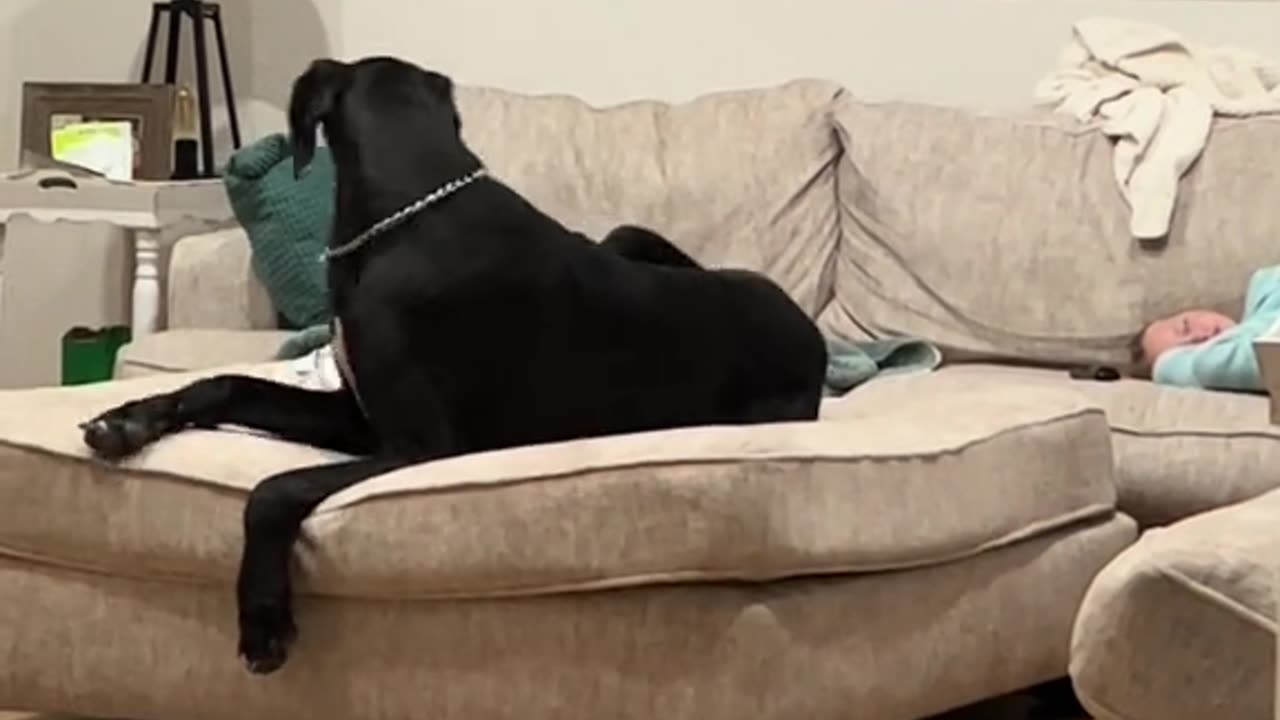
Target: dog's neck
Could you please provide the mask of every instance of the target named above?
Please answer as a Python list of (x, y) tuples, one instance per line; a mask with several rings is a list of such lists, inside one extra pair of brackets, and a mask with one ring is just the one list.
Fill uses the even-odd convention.
[[(449, 183), (469, 175), (481, 166), (480, 160), (460, 142), (454, 147), (426, 147), (362, 148), (360, 155), (343, 158), (335, 155), (337, 170), (337, 192), (335, 212), (335, 232), (330, 245), (342, 245), (374, 225)], [(377, 157), (377, 163), (368, 162)]]
[(428, 210), (434, 205), (445, 200), (488, 174), (484, 167), (479, 167), (466, 175), (453, 179), (378, 221), (353, 238), (341, 244), (336, 244), (332, 242), (324, 254), (324, 259), (332, 261), (346, 256), (357, 251), (380, 236), (410, 221), (419, 214)]

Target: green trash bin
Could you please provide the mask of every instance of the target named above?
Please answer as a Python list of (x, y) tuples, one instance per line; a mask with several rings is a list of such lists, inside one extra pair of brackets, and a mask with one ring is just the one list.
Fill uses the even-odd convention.
[(64, 386), (106, 381), (112, 379), (117, 355), (120, 348), (131, 340), (131, 329), (125, 325), (96, 329), (78, 326), (68, 331), (62, 338), (61, 369), (61, 382)]

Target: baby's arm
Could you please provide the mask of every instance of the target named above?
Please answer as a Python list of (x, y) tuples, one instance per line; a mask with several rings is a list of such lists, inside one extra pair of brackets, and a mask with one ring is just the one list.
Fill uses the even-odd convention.
[(1270, 330), (1280, 318), (1280, 265), (1256, 271), (1250, 280), (1246, 295), (1244, 316), (1239, 324), (1222, 334), (1199, 345), (1179, 347), (1166, 351), (1156, 361), (1153, 374), (1156, 382), (1170, 385), (1221, 390), (1261, 391), (1263, 387), (1253, 347), (1253, 341)]
[(1280, 306), (1280, 265), (1260, 269), (1253, 273), (1248, 284), (1243, 315), (1245, 321), (1262, 313), (1272, 313), (1272, 319), (1276, 318), (1276, 311)]
[(1265, 333), (1274, 319), (1259, 315), (1249, 319), (1226, 333), (1198, 347), (1187, 348), (1185, 352), (1189, 353), (1192, 372), (1197, 385), (1208, 389), (1242, 391), (1259, 391), (1263, 389), (1260, 373), (1253, 348), (1253, 340)]
[(1192, 371), (1197, 383), (1202, 387), (1221, 390), (1260, 391), (1264, 389), (1252, 342), (1268, 332), (1280, 317), (1280, 267), (1273, 266), (1256, 271), (1251, 278), (1247, 292), (1244, 317), (1238, 326), (1199, 347), (1190, 349)]

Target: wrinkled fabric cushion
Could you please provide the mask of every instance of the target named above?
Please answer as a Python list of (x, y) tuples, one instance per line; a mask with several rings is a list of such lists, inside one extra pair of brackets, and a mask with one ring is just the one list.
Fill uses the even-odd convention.
[(946, 396), (959, 391), (1016, 393), (1019, 387), (1035, 392), (1045, 388), (1074, 392), (1106, 412), (1113, 436), (1119, 509), (1150, 528), (1254, 497), (1280, 486), (1280, 427), (1269, 424), (1267, 399), (1261, 396), (1166, 387), (1139, 380), (1111, 382), (1075, 381), (1062, 371), (974, 364), (949, 366), (931, 374), (879, 380), (855, 392), (848, 401), (878, 411), (917, 396)]
[(1280, 428), (1269, 423), (1269, 405), (1266, 397), (1165, 387), (1142, 381), (1126, 381), (1105, 388), (1096, 383), (1086, 388), (1087, 394), (1106, 410), (1113, 429), (1120, 503), (1146, 526), (1165, 524), (1263, 494), (1280, 486)]
[(173, 329), (145, 335), (124, 346), (116, 357), (115, 379), (128, 379), (149, 375), (211, 369), (231, 365), (265, 362), (272, 359), (281, 345), (293, 334), (289, 331), (196, 329)]
[(1111, 142), (1100, 133), (1053, 114), (995, 115), (906, 103), (865, 103), (845, 95), (837, 104), (834, 119), (846, 153), (839, 163), (839, 200), (844, 232), (836, 268), (839, 311), (833, 326), (851, 332), (921, 336), (944, 344), (955, 357), (993, 356), (1028, 360), (1127, 363), (1129, 339), (1151, 320), (1194, 306), (1238, 311), (1252, 271), (1279, 262), (1280, 166), (1259, 149), (1280, 145), (1280, 118), (1216, 121), (1204, 154), (1182, 182), (1170, 237), (1164, 248), (1145, 249), (1128, 233), (1128, 209), (1116, 186)]
[[(765, 579), (804, 574), (871, 571), (931, 565), (976, 554), (1113, 511), (1112, 461), (1103, 415), (1071, 393), (1019, 392), (920, 398), (862, 421), (835, 404), (824, 422), (689, 429), (535, 446), (455, 458), (397, 471), (358, 485), (327, 500), (306, 524), (305, 581), (315, 591), (332, 595), (395, 598), (513, 595), (701, 579)], [(271, 473), (337, 459), (336, 454), (243, 433), (191, 431), (166, 439), (123, 466), (88, 460), (75, 423), (119, 402), (190, 380), (190, 376), (168, 375), (94, 386), (4, 393), (0, 400), (11, 411), (0, 415), (0, 547), (5, 552), (68, 566), (140, 576), (230, 580), (239, 561), (242, 508), (250, 486)], [(291, 366), (286, 363), (248, 368), (258, 375), (279, 376)]]
[(1251, 501), (1194, 517), (1166, 529), (1148, 532), (1097, 576), (1081, 609), (1073, 635), (1071, 673), (1081, 700), (1099, 720), (1158, 718), (1162, 720), (1204, 720), (1211, 717), (1238, 720), (1273, 720), (1277, 609), (1272, 589), (1280, 574), (1280, 492), (1272, 492)]
[(777, 87), (710, 94), (680, 105), (644, 101), (597, 109), (576, 98), (559, 95), (529, 96), (496, 89), (460, 87), (456, 90), (465, 139), (498, 176), (563, 224), (599, 239), (618, 224), (640, 224), (656, 229), (704, 264), (749, 268), (766, 273), (813, 315), (831, 298), (829, 266), (838, 237), (834, 163), (840, 149), (830, 129), (829, 111), (839, 86), (825, 81), (799, 80)]
[(957, 561), (908, 571), (756, 583), (690, 583), (516, 599), (402, 601), (304, 597), (297, 600), (301, 637), (288, 666), (268, 682), (247, 673), (235, 657), (235, 593), (220, 583), (138, 581), (118, 574), (85, 573), (0, 557), (0, 704), (98, 717), (264, 720), (319, 718), (474, 720), (478, 718), (652, 720), (826, 720), (918, 718), (1065, 674), (1072, 619), (1090, 579), (1135, 536), (1132, 521), (1117, 515)]
[(185, 236), (173, 245), (168, 268), (165, 314), (168, 328), (276, 329), (278, 319), (267, 291), (253, 270), (251, 248), (245, 231), (239, 226), (205, 234)]

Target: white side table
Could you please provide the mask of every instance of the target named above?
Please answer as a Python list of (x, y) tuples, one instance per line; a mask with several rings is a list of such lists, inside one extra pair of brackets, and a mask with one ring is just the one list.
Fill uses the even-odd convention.
[[(96, 326), (113, 320), (114, 307), (125, 301), (134, 338), (160, 330), (163, 316), (161, 262), (166, 246), (182, 236), (225, 227), (235, 221), (220, 180), (121, 183), (94, 177), (73, 176), (62, 170), (35, 170), (0, 175), (0, 222), (5, 225), (4, 245), (0, 247), (0, 388), (56, 384), (60, 377), (61, 336), (74, 324)], [(104, 239), (104, 230), (114, 228), (127, 241), (124, 249)], [(115, 297), (119, 287), (127, 288), (128, 300)], [(122, 250), (125, 254), (121, 262), (113, 259)]]

